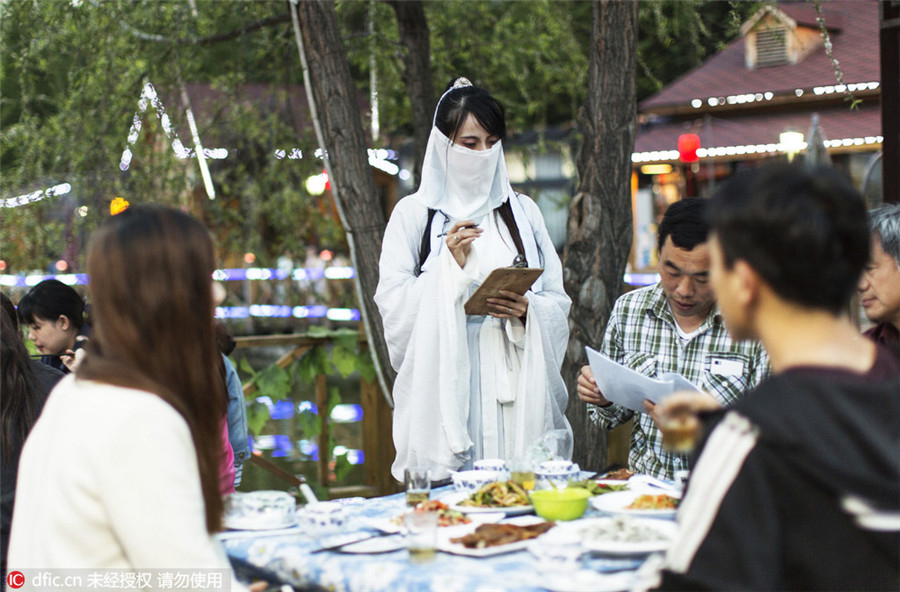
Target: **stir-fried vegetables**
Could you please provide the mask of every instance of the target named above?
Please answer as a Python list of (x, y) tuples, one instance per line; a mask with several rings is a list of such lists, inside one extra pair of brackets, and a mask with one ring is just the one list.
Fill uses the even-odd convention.
[(511, 480), (504, 482), (495, 482), (484, 485), (467, 499), (460, 502), (459, 506), (486, 507), (506, 507), (523, 506), (529, 504), (527, 493), (517, 484)]
[(677, 498), (665, 495), (641, 495), (636, 497), (632, 503), (626, 509), (645, 510), (676, 509), (678, 502)]
[(577, 487), (586, 489), (593, 495), (598, 495), (615, 491), (619, 491), (627, 489), (627, 484), (611, 484), (599, 482), (592, 480), (576, 481), (570, 480), (568, 484), (569, 487)]

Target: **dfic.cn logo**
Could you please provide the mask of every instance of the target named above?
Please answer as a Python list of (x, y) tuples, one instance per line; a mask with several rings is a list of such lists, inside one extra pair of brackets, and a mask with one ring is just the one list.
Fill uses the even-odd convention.
[(8, 586), (14, 589), (21, 588), (25, 583), (25, 577), (22, 572), (18, 571), (12, 571), (7, 574), (6, 582)]

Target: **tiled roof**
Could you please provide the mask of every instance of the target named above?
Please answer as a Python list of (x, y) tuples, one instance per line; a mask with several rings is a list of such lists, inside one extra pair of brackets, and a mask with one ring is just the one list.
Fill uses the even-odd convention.
[[(795, 90), (836, 84), (834, 67), (824, 48), (820, 48), (796, 65), (777, 66), (748, 70), (744, 62), (744, 38), (739, 38), (701, 65), (640, 104), (640, 112), (652, 112), (657, 109), (675, 105), (690, 105), (691, 99), (762, 92), (791, 93)], [(834, 0), (823, 2), (823, 13), (827, 24), (831, 18), (831, 26), (840, 26), (840, 30), (829, 30), (833, 45), (833, 55), (839, 62), (846, 83), (880, 81), (879, 52), (879, 21), (877, 0)], [(815, 26), (815, 9), (806, 2), (797, 4), (784, 2), (777, 7), (800, 24)]]
[[(655, 151), (677, 151), (677, 137), (685, 132), (698, 134), (703, 148), (756, 145), (777, 143), (780, 132), (793, 128), (807, 136), (811, 125), (811, 111), (762, 111), (758, 110), (741, 115), (733, 115), (726, 119), (711, 117), (707, 128), (702, 119), (655, 124), (639, 132), (636, 137), (634, 152), (639, 153)], [(819, 126), (827, 140), (874, 137), (881, 136), (881, 112), (877, 103), (869, 103), (851, 111), (847, 104), (824, 107), (813, 111), (819, 115)], [(839, 152), (842, 148), (830, 149)], [(669, 160), (662, 158), (654, 160)]]

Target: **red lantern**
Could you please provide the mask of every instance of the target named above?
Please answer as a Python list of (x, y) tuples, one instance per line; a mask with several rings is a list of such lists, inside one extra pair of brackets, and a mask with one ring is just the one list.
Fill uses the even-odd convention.
[(695, 134), (683, 134), (679, 136), (677, 145), (680, 159), (683, 163), (690, 163), (697, 162), (699, 158), (696, 153), (701, 146), (699, 136)]

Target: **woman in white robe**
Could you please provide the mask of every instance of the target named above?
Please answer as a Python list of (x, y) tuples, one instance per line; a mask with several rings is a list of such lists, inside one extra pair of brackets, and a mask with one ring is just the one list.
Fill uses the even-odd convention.
[[(568, 340), (567, 317), (571, 301), (563, 290), (562, 267), (537, 205), (528, 197), (514, 193), (509, 183), (501, 143), (506, 131), (503, 107), (486, 92), (460, 77), (441, 97), (428, 143), (419, 191), (399, 201), (387, 225), (380, 261), (380, 281), (374, 297), (382, 316), (391, 363), (398, 373), (394, 386), (393, 438), (397, 454), (391, 473), (400, 481), (407, 466), (430, 467), (432, 480), (440, 480), (482, 458), (515, 458), (549, 431), (560, 430), (567, 435), (568, 449), (559, 451), (568, 458), (571, 454), (571, 428), (564, 415), (568, 396), (560, 371)], [(507, 291), (504, 298), (489, 301), (492, 312), (485, 316), (465, 315), (463, 304), (492, 270), (522, 262), (523, 257), (528, 266), (545, 270), (524, 296)], [(422, 262), (423, 247), (429, 253)]]

